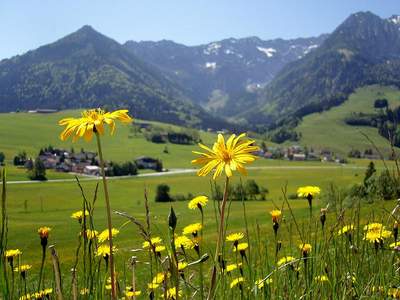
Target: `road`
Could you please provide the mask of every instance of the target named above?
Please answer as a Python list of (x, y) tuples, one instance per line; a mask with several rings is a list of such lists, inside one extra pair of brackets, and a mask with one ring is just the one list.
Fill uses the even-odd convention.
[[(298, 170), (332, 169), (365, 169), (365, 167), (357, 166), (335, 165), (337, 166), (270, 166), (248, 167), (247, 170), (272, 170), (276, 169), (289, 170), (293, 170), (300, 169)], [(108, 177), (107, 180), (120, 180), (130, 178), (157, 177), (184, 174), (195, 173), (198, 169), (186, 168), (176, 168), (163, 172), (147, 173), (135, 175), (114, 177)], [(19, 184), (37, 184), (52, 183), (75, 182), (75, 178), (70, 178), (68, 179), (52, 179), (45, 181), (33, 181), (29, 180), (17, 181), (8, 181), (7, 183), (8, 185)], [(82, 176), (82, 174), (78, 174), (81, 176), (79, 179), (81, 181), (97, 181), (101, 180), (101, 177), (91, 176)], [(0, 185), (2, 184), (0, 181)]]

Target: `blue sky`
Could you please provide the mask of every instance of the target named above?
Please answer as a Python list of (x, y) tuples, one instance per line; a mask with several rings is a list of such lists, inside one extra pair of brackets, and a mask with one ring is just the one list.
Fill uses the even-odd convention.
[(400, 14), (400, 0), (159, 0), (155, 1), (149, 0), (0, 0), (0, 59), (23, 53), (44, 44), (52, 42), (61, 37), (76, 30), (86, 24), (91, 25), (100, 32), (121, 42), (131, 39), (136, 40), (152, 40), (169, 39), (189, 45), (199, 44), (230, 37), (258, 36), (264, 39), (305, 37), (330, 32), (350, 14), (359, 11), (369, 10), (385, 18), (395, 14)]

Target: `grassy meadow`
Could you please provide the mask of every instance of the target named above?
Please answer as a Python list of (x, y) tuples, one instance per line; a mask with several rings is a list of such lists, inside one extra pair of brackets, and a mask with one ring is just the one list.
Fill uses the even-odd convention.
[(345, 123), (345, 118), (349, 116), (354, 112), (370, 113), (374, 113), (374, 101), (379, 98), (387, 98), (391, 107), (400, 106), (400, 92), (397, 88), (376, 86), (368, 86), (359, 89), (354, 93), (341, 105), (330, 109), (321, 113), (316, 113), (305, 116), (296, 130), (302, 134), (300, 144), (317, 149), (326, 148), (346, 156), (350, 150), (355, 149), (362, 151), (373, 147), (360, 132), (366, 134), (378, 147), (382, 153), (388, 154), (389, 150), (387, 140), (378, 134), (377, 128), (362, 126), (350, 126)]

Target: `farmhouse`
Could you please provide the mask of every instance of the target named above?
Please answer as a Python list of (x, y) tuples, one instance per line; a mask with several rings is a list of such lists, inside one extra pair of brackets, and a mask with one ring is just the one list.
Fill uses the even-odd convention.
[(155, 170), (157, 169), (159, 164), (159, 160), (150, 157), (144, 156), (143, 156), (136, 158), (135, 161), (136, 164), (139, 169), (151, 169)]

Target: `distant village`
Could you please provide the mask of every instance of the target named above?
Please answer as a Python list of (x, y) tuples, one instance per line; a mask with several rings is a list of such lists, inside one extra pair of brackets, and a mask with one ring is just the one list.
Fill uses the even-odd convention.
[[(39, 154), (36, 159), (40, 160), (45, 168), (46, 169), (51, 169), (60, 172), (67, 172), (87, 175), (92, 176), (100, 176), (101, 174), (97, 153), (83, 150), (77, 152), (73, 149), (69, 150), (54, 148), (50, 146), (40, 150)], [(107, 162), (106, 169), (107, 176), (136, 175), (137, 173), (137, 169), (149, 169), (157, 171), (163, 171), (162, 162), (157, 159), (145, 156), (141, 156), (130, 162), (119, 164), (112, 162)], [(28, 170), (33, 169), (34, 161), (32, 158), (27, 158), (26, 153), (23, 152), (14, 157), (14, 165), (24, 166)], [(119, 172), (115, 172), (117, 168)]]

